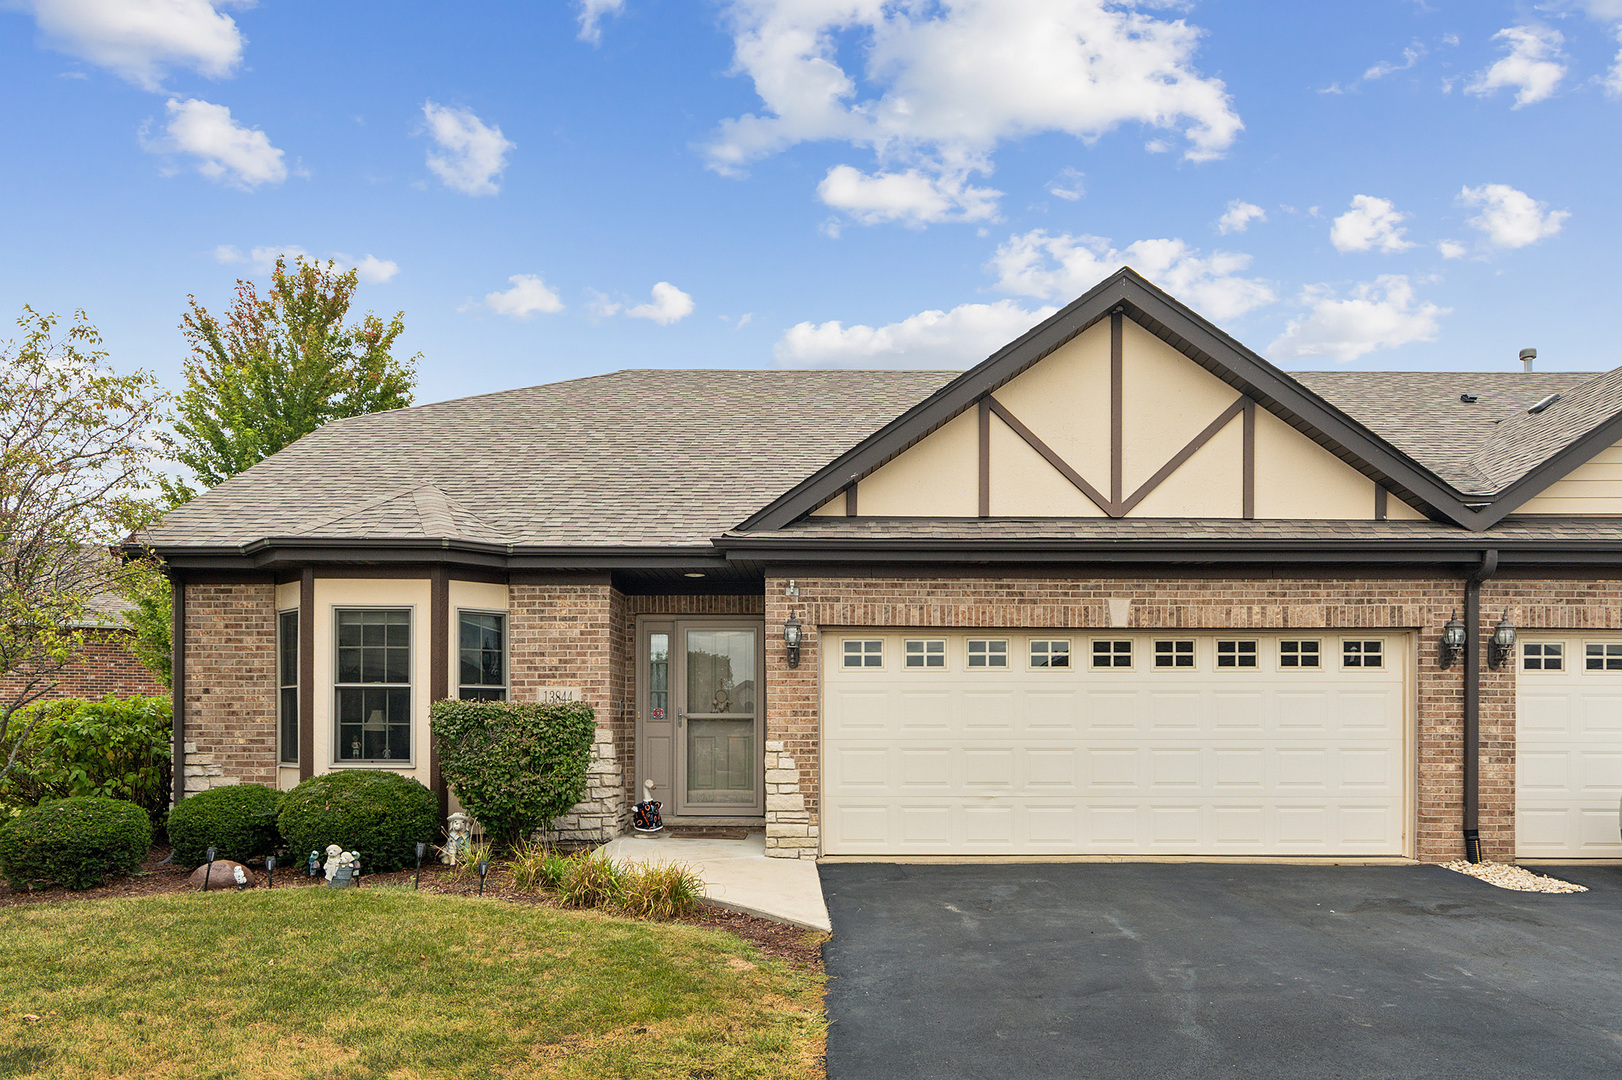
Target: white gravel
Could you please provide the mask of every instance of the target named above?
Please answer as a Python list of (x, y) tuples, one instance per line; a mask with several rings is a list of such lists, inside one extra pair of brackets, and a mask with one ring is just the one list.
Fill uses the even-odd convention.
[(1522, 867), (1507, 864), (1488, 862), (1474, 863), (1461, 859), (1443, 864), (1446, 869), (1472, 876), (1498, 887), (1515, 891), (1549, 893), (1579, 893), (1589, 891), (1584, 886), (1550, 877), (1537, 875)]

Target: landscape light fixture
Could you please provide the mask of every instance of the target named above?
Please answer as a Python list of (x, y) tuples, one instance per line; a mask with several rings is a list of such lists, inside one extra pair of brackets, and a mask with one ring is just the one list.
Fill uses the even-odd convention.
[(207, 892), (209, 887), (209, 880), (211, 876), (212, 863), (215, 861), (217, 848), (211, 846), (206, 849), (206, 864), (205, 875), (202, 887), (202, 891)]
[(802, 637), (802, 625), (792, 612), (784, 626), (784, 638), (787, 649), (788, 668), (795, 669), (799, 666)]
[(1517, 638), (1515, 627), (1509, 622), (1507, 608), (1504, 615), (1495, 628), (1489, 647), (1489, 668), (1498, 669), (1508, 657), (1512, 655)]
[(1441, 668), (1447, 669), (1458, 660), (1467, 644), (1467, 634), (1465, 625), (1459, 620), (1456, 609), (1443, 629), (1439, 643), (1439, 660)]
[(482, 897), (485, 885), (485, 881), (489, 868), (489, 864), (487, 860), (480, 860), (477, 865), (479, 877), (479, 890), (478, 895)]
[(417, 842), (415, 846), (416, 864), (416, 871), (414, 881), (414, 889), (420, 888), (420, 875), (422, 863), (426, 852), (427, 844), (424, 842)]
[(276, 858), (273, 854), (265, 857), (265, 865), (268, 877), (268, 883), (267, 887), (274, 888), (274, 870), (276, 866)]

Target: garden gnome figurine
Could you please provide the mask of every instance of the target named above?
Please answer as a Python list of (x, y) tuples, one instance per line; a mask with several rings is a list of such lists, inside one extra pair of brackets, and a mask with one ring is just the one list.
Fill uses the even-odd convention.
[(323, 867), (326, 880), (330, 883), (335, 875), (341, 864), (340, 860), (343, 853), (339, 845), (329, 844), (326, 850), (327, 857)]
[(441, 849), (441, 862), (450, 865), (457, 865), (463, 856), (467, 854), (470, 846), (472, 818), (464, 812), (459, 811), (450, 815), (447, 824), (447, 841)]

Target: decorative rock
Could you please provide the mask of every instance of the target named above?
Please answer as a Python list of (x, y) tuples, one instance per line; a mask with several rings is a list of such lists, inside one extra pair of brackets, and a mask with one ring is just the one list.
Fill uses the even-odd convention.
[(211, 864), (206, 863), (194, 870), (190, 876), (189, 882), (192, 887), (201, 890), (205, 888), (205, 876), (207, 880), (206, 891), (217, 891), (234, 890), (238, 889), (238, 877), (240, 873), (244, 888), (254, 888), (257, 884), (256, 878), (239, 863), (230, 860), (218, 859)]

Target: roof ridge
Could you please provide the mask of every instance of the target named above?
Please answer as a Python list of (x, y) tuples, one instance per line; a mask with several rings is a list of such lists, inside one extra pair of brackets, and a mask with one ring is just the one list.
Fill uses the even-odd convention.
[(1501, 490), (1607, 422), (1622, 414), (1622, 366), (1594, 376), (1556, 395), (1543, 409), (1506, 417), (1470, 458), (1470, 465), (1484, 474), (1494, 492)]

